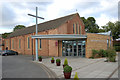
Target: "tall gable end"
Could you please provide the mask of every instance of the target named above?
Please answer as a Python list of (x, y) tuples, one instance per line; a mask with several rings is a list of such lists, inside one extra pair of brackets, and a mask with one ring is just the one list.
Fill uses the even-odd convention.
[[(77, 15), (75, 14), (77, 14), (80, 15), (77, 13), (76, 13), (74, 14), (73, 14), (66, 16), (62, 17), (52, 20), (42, 23), (38, 24), (38, 32), (46, 31), (47, 30), (54, 29), (58, 27), (63, 24), (69, 20), (70, 20), (75, 16)], [(7, 38), (19, 36), (28, 34), (36, 32), (35, 31), (35, 26), (37, 25), (32, 25), (34, 26), (30, 26), (16, 31), (10, 34)]]

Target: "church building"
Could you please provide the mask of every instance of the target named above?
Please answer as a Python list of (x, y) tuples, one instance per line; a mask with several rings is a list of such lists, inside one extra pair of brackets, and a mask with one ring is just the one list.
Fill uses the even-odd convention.
[(38, 39), (38, 55), (45, 56), (77, 56), (84, 57), (88, 58), (92, 56), (92, 49), (100, 50), (101, 49), (107, 49), (110, 45), (111, 42), (109, 41), (111, 40), (109, 35), (104, 35), (93, 33), (86, 33), (85, 30), (85, 26), (78, 13), (77, 13), (62, 17), (52, 20), (42, 23), (38, 24), (38, 35), (35, 35), (36, 25), (30, 26), (23, 29), (18, 29), (20, 30), (15, 31), (8, 36), (5, 40), (5, 47), (8, 47), (9, 50), (13, 50), (18, 52), (20, 54), (26, 55), (30, 55), (34, 54), (35, 56), (35, 39)]

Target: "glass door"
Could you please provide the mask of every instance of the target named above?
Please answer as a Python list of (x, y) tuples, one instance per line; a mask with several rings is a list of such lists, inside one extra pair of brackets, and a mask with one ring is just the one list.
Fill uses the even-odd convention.
[(73, 56), (77, 56), (77, 46), (76, 41), (73, 41), (73, 47), (74, 51), (73, 52)]
[(62, 52), (63, 56), (78, 56), (85, 57), (85, 41), (63, 41), (63, 45), (62, 48), (63, 46), (62, 50), (63, 54)]
[(72, 41), (63, 41), (63, 56), (72, 56), (72, 51), (73, 53), (72, 46)]

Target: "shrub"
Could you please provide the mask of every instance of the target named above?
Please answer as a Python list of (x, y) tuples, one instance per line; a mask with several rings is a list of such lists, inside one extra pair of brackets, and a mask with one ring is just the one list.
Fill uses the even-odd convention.
[(94, 57), (89, 57), (90, 59), (94, 59)]
[(115, 46), (115, 50), (117, 51), (120, 51), (120, 46)]
[(54, 57), (52, 57), (51, 60), (54, 60)]
[(64, 64), (64, 65), (68, 65), (67, 57), (66, 59), (65, 57)]
[(67, 65), (64, 67), (64, 72), (71, 72), (72, 71), (72, 67)]
[(107, 49), (106, 52), (106, 56), (108, 61), (115, 62), (116, 60), (115, 61), (116, 57), (116, 52), (114, 48), (111, 47)]
[(104, 51), (105, 50), (101, 49), (98, 51), (99, 56), (102, 57), (102, 55)]
[(76, 71), (74, 78), (74, 80), (79, 80), (77, 73)]
[(38, 59), (42, 59), (42, 56), (38, 56)]
[(60, 59), (56, 59), (56, 63), (58, 63), (62, 61)]
[(98, 50), (93, 49), (92, 52), (92, 57), (95, 57), (93, 58), (97, 57), (98, 53)]
[(100, 49), (99, 52), (99, 56), (102, 57), (106, 57), (106, 50)]
[(112, 44), (114, 45), (112, 46), (120, 46), (120, 42), (116, 42)]

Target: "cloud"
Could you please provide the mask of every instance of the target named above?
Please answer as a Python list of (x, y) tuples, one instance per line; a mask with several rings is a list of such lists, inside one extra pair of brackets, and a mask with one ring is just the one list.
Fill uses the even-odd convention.
[(100, 24), (100, 27), (106, 25), (105, 23), (108, 23), (109, 21), (113, 22), (117, 21), (117, 19), (112, 17), (110, 17), (104, 14), (101, 14), (100, 17), (96, 18), (96, 22), (99, 26)]
[[(46, 9), (45, 7), (49, 4), (51, 3), (49, 2), (25, 2), (21, 3), (17, 2), (6, 2), (2, 4), (2, 24), (0, 24), (0, 28), (5, 28), (4, 29), (4, 31), (7, 27), (8, 29), (11, 28), (15, 28), (13, 27), (19, 24), (26, 25), (24, 26), (29, 26), (34, 23), (35, 25), (35, 18), (27, 15), (29, 14), (27, 13), (34, 14), (34, 16), (36, 12), (35, 10), (36, 8), (35, 7), (37, 6), (39, 10), (38, 14), (43, 14), (43, 11), (45, 14)], [(0, 29), (1, 30), (3, 29)]]
[(91, 16), (95, 18), (98, 25), (100, 26), (104, 25), (109, 21), (116, 21), (118, 17), (118, 0), (85, 0), (61, 0), (43, 1), (37, 1), (36, 3), (36, 0), (34, 1), (30, 0), (29, 2), (25, 1), (21, 2), (17, 1), (18, 2), (6, 2), (0, 3), (1, 5), (2, 3), (2, 21), (2, 25), (0, 25), (0, 33), (2, 29), (6, 30), (5, 29), (11, 30), (15, 25), (22, 24), (26, 26), (29, 26), (35, 24), (35, 18), (27, 15), (28, 13), (36, 15), (35, 14), (35, 8), (37, 5), (38, 9), (38, 15), (45, 18), (45, 20), (37, 19), (39, 20), (38, 23), (43, 22), (54, 19), (59, 17), (68, 15), (74, 13), (76, 13), (76, 8), (77, 10), (77, 11), (81, 17), (85, 17), (86, 18)]

